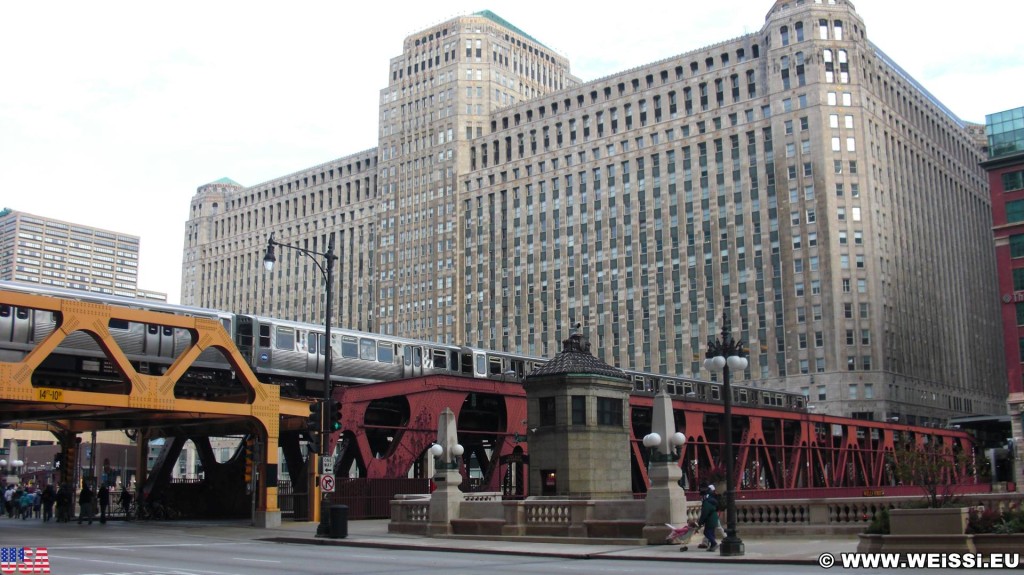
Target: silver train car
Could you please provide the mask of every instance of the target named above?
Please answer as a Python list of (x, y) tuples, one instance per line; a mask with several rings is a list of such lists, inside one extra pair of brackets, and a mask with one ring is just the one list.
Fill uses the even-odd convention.
[[(325, 326), (280, 319), (69, 290), (0, 282), (0, 290), (19, 292), (217, 320), (231, 336), (242, 356), (262, 382), (279, 385), (285, 397), (321, 397), (324, 390)], [(339, 328), (331, 328), (331, 380), (334, 385), (357, 385), (437, 374), (518, 382), (547, 361), (543, 358), (466, 346), (451, 345)], [(122, 393), (127, 384), (90, 335), (78, 331), (68, 336), (32, 376), (34, 385)], [(159, 374), (192, 344), (190, 331), (181, 328), (112, 320), (109, 326), (111, 334), (138, 372)], [(56, 328), (61, 320), (53, 311), (18, 308), (0, 303), (0, 361), (18, 361)], [(204, 351), (174, 389), (177, 396), (243, 401), (246, 393), (227, 361), (217, 350)], [(636, 395), (654, 394), (665, 388), (669, 394), (690, 401), (719, 403), (723, 400), (721, 383), (625, 369)], [(800, 410), (806, 408), (806, 398), (801, 394), (742, 386), (732, 386), (734, 405)]]

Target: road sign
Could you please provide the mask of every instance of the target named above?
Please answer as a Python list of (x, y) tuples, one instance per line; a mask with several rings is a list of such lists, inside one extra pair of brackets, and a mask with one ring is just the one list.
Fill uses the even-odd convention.
[(334, 456), (321, 456), (321, 473), (332, 474), (334, 470)]
[(320, 477), (320, 488), (322, 492), (328, 493), (333, 492), (335, 487), (335, 477), (331, 474), (325, 474)]

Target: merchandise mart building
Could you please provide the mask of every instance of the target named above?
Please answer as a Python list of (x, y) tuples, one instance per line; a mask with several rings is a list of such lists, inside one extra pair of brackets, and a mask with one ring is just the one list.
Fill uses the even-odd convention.
[(720, 332), (723, 312), (751, 350), (749, 369), (738, 379), (745, 384), (805, 392), (816, 412), (938, 426), (954, 415), (1006, 412), (1005, 369), (993, 337), (1000, 325), (987, 179), (982, 168), (985, 128), (958, 119), (867, 39), (865, 25), (848, 1), (777, 1), (761, 31), (587, 83), (572, 76), (566, 59), (490, 12), (455, 18), (411, 36), (391, 63), (389, 85), (380, 92), (378, 147), (247, 188), (227, 179), (199, 187), (186, 225), (182, 303), (323, 323), (323, 278), (309, 259), (285, 249), (272, 277), (260, 266), (268, 236), (322, 253), (333, 234), (339, 254), (335, 326), (552, 357), (572, 324), (584, 323), (596, 355), (613, 366), (712, 379), (701, 367), (706, 343)]

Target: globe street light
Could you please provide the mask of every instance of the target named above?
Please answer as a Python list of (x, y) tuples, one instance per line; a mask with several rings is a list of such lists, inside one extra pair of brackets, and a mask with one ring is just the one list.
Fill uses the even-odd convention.
[(725, 500), (727, 512), (726, 535), (720, 546), (720, 555), (725, 556), (744, 556), (744, 544), (736, 533), (736, 515), (734, 485), (735, 479), (732, 428), (732, 392), (730, 386), (730, 370), (744, 371), (747, 367), (747, 352), (743, 347), (742, 341), (733, 340), (730, 330), (728, 310), (723, 315), (723, 324), (720, 339), (709, 341), (704, 364), (709, 371), (721, 371), (723, 375), (724, 413), (724, 455), (726, 471), (726, 485)]
[[(329, 234), (327, 251), (321, 254), (304, 248), (275, 241), (273, 232), (270, 234), (263, 263), (267, 272), (272, 272), (276, 260), (274, 248), (278, 246), (297, 251), (310, 258), (322, 274), (326, 286), (325, 337), (322, 347), (324, 355), (323, 395), (320, 401), (319, 415), (321, 419), (319, 428), (321, 432), (317, 451), (322, 456), (328, 455), (330, 423), (329, 407), (332, 397), (331, 375), (332, 365), (331, 325), (333, 309), (333, 267), (337, 257), (334, 252), (335, 242), (334, 234)], [(320, 521), (317, 531), (317, 535), (326, 535), (328, 531), (326, 515), (321, 508)], [(325, 260), (323, 265), (319, 260), (320, 256)]]

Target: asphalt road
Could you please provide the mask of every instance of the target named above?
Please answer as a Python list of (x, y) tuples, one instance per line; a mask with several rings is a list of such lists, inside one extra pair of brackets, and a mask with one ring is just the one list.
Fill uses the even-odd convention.
[(680, 573), (726, 575), (738, 574), (799, 575), (806, 573), (869, 573), (873, 570), (844, 571), (838, 568), (826, 570), (816, 566), (774, 565), (743, 563), (704, 563), (618, 559), (549, 557), (420, 550), (399, 550), (383, 548), (275, 543), (258, 540), (267, 534), (259, 529), (240, 529), (237, 524), (227, 527), (200, 523), (156, 522), (112, 522), (102, 525), (55, 524), (0, 518), (0, 547), (47, 548), (52, 575), (200, 575), (361, 574), (428, 574), (449, 575), (564, 574), (599, 575), (607, 573), (640, 573), (646, 575), (676, 575)]

